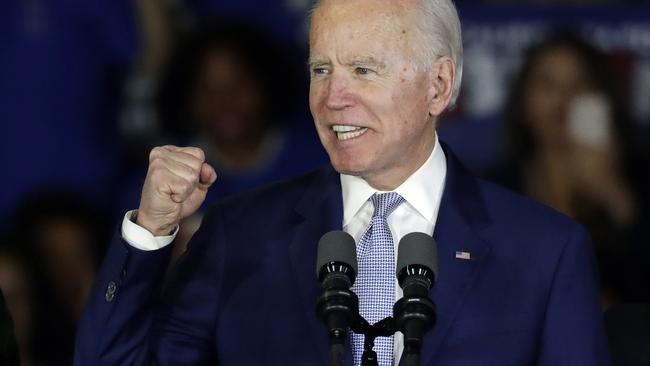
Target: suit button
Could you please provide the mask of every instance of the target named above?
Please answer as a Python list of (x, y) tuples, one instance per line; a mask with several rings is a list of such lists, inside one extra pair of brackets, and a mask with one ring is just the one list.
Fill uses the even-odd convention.
[(110, 281), (108, 284), (107, 289), (105, 295), (105, 299), (108, 303), (109, 302), (113, 301), (115, 294), (115, 293), (117, 290), (117, 286), (115, 282), (114, 281)]

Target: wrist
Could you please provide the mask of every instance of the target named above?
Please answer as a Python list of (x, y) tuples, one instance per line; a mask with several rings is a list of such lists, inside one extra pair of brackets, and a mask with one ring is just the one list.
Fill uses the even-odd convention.
[(131, 216), (130, 220), (139, 226), (145, 229), (151, 233), (155, 237), (172, 235), (171, 234), (176, 226), (177, 225), (171, 224), (159, 224), (155, 223), (155, 220), (150, 220), (146, 214), (140, 212), (140, 210), (134, 210)]

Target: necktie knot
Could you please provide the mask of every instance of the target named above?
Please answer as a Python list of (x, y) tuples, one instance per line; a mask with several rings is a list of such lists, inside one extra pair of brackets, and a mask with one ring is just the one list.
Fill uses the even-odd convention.
[(373, 218), (377, 217), (385, 219), (405, 200), (396, 192), (389, 192), (380, 194), (376, 193), (371, 197), (371, 201), (374, 205), (374, 209)]

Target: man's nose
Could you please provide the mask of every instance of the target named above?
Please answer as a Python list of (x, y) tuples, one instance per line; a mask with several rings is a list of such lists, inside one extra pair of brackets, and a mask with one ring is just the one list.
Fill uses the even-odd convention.
[(345, 76), (335, 72), (329, 77), (329, 83), (327, 88), (326, 105), (328, 108), (338, 110), (347, 108), (353, 104), (353, 99), (350, 86), (349, 81)]

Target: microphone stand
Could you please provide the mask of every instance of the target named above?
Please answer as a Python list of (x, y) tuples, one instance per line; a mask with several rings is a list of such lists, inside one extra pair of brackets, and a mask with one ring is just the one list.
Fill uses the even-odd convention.
[[(404, 310), (404, 305), (408, 300), (396, 303), (396, 308), (400, 308), (397, 321), (394, 317), (388, 317), (372, 325), (359, 315), (351, 325), (351, 329), (356, 333), (365, 335), (364, 342), (364, 350), (361, 360), (361, 366), (378, 366), (377, 356), (374, 350), (374, 342), (377, 337), (386, 336), (392, 336), (397, 331), (403, 327), (404, 339), (404, 357), (406, 366), (420, 366), (420, 354), (422, 342), (422, 338), (425, 332), (431, 328), (435, 322), (435, 305), (428, 299), (419, 299), (415, 301), (410, 297), (411, 305)], [(421, 317), (425, 317), (430, 320), (426, 323), (416, 320)], [(418, 302), (417, 306), (413, 309), (413, 302)]]
[[(396, 331), (401, 330), (404, 335), (404, 357), (406, 366), (420, 366), (420, 353), (424, 334), (433, 327), (436, 321), (435, 305), (426, 295), (426, 288), (422, 286), (408, 286), (403, 297), (395, 303), (393, 312), (395, 317), (387, 317), (372, 325), (358, 313), (358, 297), (354, 292), (348, 289), (334, 288), (327, 289), (322, 293), (317, 302), (317, 314), (328, 325), (330, 344), (330, 361), (332, 366), (343, 366), (345, 357), (345, 345), (349, 328), (357, 334), (364, 334), (364, 349), (361, 360), (361, 366), (378, 366), (377, 353), (373, 350), (376, 337), (393, 335)], [(416, 283), (423, 284), (425, 279), (418, 277), (412, 277), (408, 280)]]
[(351, 329), (358, 334), (364, 334), (364, 351), (362, 355), (361, 362), (361, 366), (378, 366), (377, 356), (375, 351), (373, 350), (375, 338), (382, 336), (390, 336), (394, 334), (396, 330), (394, 320), (392, 317), (388, 317), (372, 325), (371, 325), (363, 318), (359, 314), (351, 324)]

